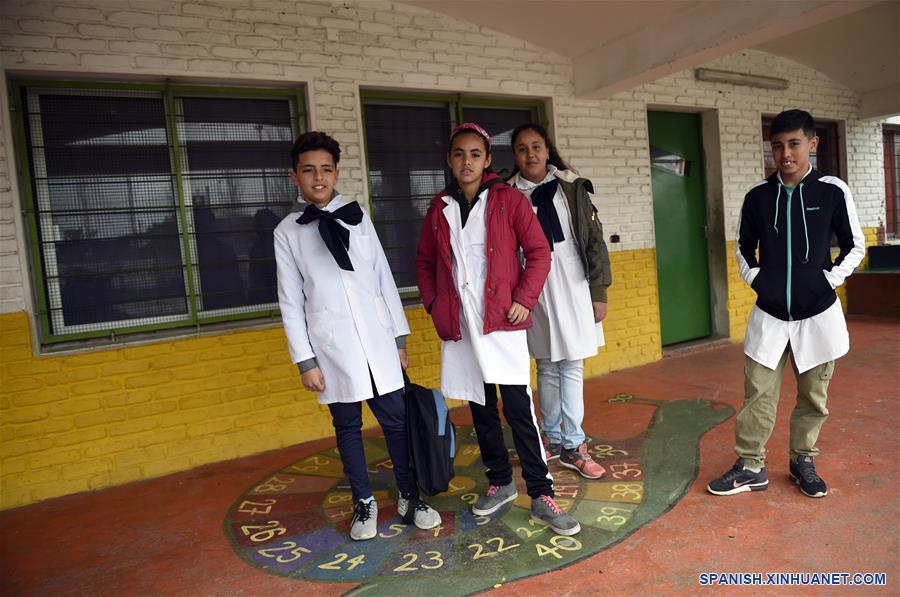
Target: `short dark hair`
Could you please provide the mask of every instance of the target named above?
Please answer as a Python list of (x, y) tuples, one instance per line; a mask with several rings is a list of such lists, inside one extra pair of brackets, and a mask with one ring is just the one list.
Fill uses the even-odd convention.
[(772, 121), (769, 134), (770, 139), (776, 134), (793, 131), (801, 129), (808, 138), (814, 137), (816, 133), (814, 120), (810, 113), (799, 109), (791, 109), (780, 113)]
[(306, 152), (316, 150), (323, 150), (327, 151), (332, 155), (335, 166), (338, 164), (341, 152), (339, 143), (333, 138), (323, 132), (311, 131), (301, 135), (295, 142), (291, 150), (291, 169), (296, 170), (300, 155)]

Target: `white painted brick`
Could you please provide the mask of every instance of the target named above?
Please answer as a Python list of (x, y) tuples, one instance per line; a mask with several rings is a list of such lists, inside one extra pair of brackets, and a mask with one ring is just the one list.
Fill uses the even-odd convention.
[(80, 54), (80, 61), (81, 65), (87, 67), (97, 67), (109, 69), (118, 68), (129, 69), (132, 65), (132, 57), (128, 55), (106, 54)]
[(121, 41), (114, 40), (109, 42), (109, 49), (113, 52), (119, 54), (155, 54), (159, 53), (160, 49), (159, 45), (154, 43), (149, 42)]
[(233, 63), (225, 60), (201, 59), (188, 60), (188, 68), (191, 70), (200, 71), (229, 72), (233, 70)]
[(108, 41), (101, 39), (65, 38), (64, 38), (56, 38), (55, 43), (57, 49), (62, 50), (87, 51), (95, 51), (107, 49)]
[(363, 32), (379, 34), (389, 34), (393, 33), (394, 28), (390, 25), (374, 22), (367, 22), (365, 21), (360, 24), (361, 31)]
[(259, 23), (254, 25), (254, 33), (275, 38), (286, 37), (294, 37), (297, 33), (295, 27), (286, 25), (276, 24)]
[(257, 62), (238, 62), (236, 65), (237, 72), (258, 74), (277, 75), (281, 74), (281, 66), (276, 64)]
[(162, 53), (190, 57), (208, 57), (210, 52), (208, 48), (200, 45), (178, 44), (162, 44), (160, 47)]
[(181, 6), (182, 13), (189, 16), (195, 16), (212, 17), (225, 18), (230, 17), (232, 8), (227, 7), (215, 6), (208, 4), (198, 4), (186, 3)]
[(89, 8), (77, 8), (60, 6), (52, 9), (51, 13), (53, 17), (62, 21), (75, 22), (100, 22), (104, 20), (104, 15), (100, 10)]
[(13, 34), (9, 35), (3, 35), (0, 39), (0, 43), (7, 48), (34, 48), (45, 49), (54, 47), (53, 38), (48, 36), (38, 35), (30, 35)]
[(299, 58), (299, 53), (285, 50), (261, 50), (256, 53), (257, 58), (263, 61), (288, 62), (296, 62)]
[(126, 38), (131, 37), (132, 33), (130, 29), (126, 27), (102, 25), (100, 24), (79, 24), (77, 28), (78, 32), (82, 35), (94, 38)]
[(182, 30), (191, 29), (197, 30), (206, 28), (208, 20), (204, 18), (167, 15), (159, 15), (159, 26), (164, 27)]
[(169, 71), (174, 70), (185, 70), (187, 66), (187, 60), (180, 58), (175, 58), (156, 56), (136, 56), (135, 61), (138, 68), (147, 69), (157, 69)]
[(301, 63), (318, 64), (338, 64), (338, 57), (331, 55), (318, 54), (303, 52), (300, 56)]
[(327, 28), (349, 30), (359, 30), (359, 23), (356, 21), (348, 19), (344, 19), (324, 17), (320, 19), (320, 26)]
[(247, 59), (252, 59), (255, 55), (253, 51), (245, 48), (240, 48), (229, 46), (217, 46), (211, 48), (210, 52), (213, 57), (220, 58)]
[(134, 37), (138, 39), (165, 41), (173, 42), (182, 40), (182, 33), (176, 30), (169, 29), (149, 28), (142, 27), (134, 29)]
[(119, 25), (138, 26), (155, 27), (160, 24), (158, 16), (152, 13), (136, 12), (123, 12), (111, 12), (106, 15), (106, 20), (110, 23)]
[(24, 50), (22, 55), (26, 63), (30, 63), (44, 65), (71, 66), (77, 64), (77, 58), (75, 54), (66, 52), (40, 51)]
[(251, 48), (276, 48), (281, 45), (277, 39), (270, 37), (255, 35), (235, 35), (235, 41), (236, 45)]
[(132, 9), (136, 9), (159, 14), (175, 14), (181, 9), (181, 2), (174, 0), (129, 0), (129, 5)]
[(252, 32), (253, 28), (253, 24), (240, 20), (236, 17), (232, 20), (224, 20), (212, 19), (208, 21), (207, 25), (210, 30), (240, 32)]
[(22, 32), (31, 32), (43, 34), (51, 34), (55, 35), (66, 34), (71, 34), (76, 30), (73, 24), (59, 21), (41, 20), (24, 19), (14, 22)]
[(321, 77), (323, 72), (320, 67), (312, 66), (305, 66), (285, 65), (283, 68), (284, 75), (289, 77), (293, 80), (298, 81), (310, 81)]

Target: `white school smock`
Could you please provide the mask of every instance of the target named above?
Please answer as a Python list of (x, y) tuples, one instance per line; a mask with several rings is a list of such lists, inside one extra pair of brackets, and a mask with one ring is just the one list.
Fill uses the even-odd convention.
[[(398, 292), (385, 255), (369, 216), (364, 211), (362, 221), (355, 226), (336, 220), (351, 232), (348, 252), (354, 271), (340, 269), (318, 231), (318, 221), (302, 225), (297, 223), (298, 213), (288, 214), (275, 229), (274, 240), (277, 266), (279, 303), (291, 358), (296, 363), (315, 357), (323, 374), (325, 389), (316, 396), (320, 404), (359, 402), (373, 397), (371, 373), (379, 395), (403, 388), (404, 382), (395, 337), (409, 334), (409, 328)], [(323, 210), (333, 212), (349, 202), (338, 194)]]
[(451, 248), (453, 257), (453, 276), (460, 299), (460, 340), (442, 343), (441, 391), (446, 397), (471, 401), (481, 405), (485, 404), (484, 384), (525, 385), (530, 384), (530, 361), (525, 330), (501, 330), (484, 335), (484, 293), (486, 277), (486, 219), (488, 190), (484, 190), (471, 208), (466, 226), (462, 228), (460, 207), (452, 197), (446, 196), (442, 198), (446, 204), (443, 213), (449, 223)]
[[(574, 237), (571, 215), (562, 188), (558, 186), (553, 201), (565, 238), (561, 241), (554, 242), (551, 254), (551, 268), (542, 292), (532, 312), (533, 324), (527, 334), (530, 353), (537, 359), (548, 359), (554, 362), (564, 360), (573, 361), (595, 356), (605, 341), (601, 322), (595, 322), (589, 285)], [(534, 188), (551, 180), (557, 174), (556, 166), (548, 165), (548, 174), (538, 185), (517, 174), (513, 185), (530, 199)], [(537, 207), (532, 205), (533, 210), (537, 213)]]

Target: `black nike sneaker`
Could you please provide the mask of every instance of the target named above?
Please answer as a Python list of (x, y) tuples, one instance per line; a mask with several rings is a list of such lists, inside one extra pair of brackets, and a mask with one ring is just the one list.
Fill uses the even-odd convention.
[(759, 472), (754, 472), (744, 467), (742, 459), (739, 458), (731, 469), (719, 478), (709, 483), (707, 488), (710, 493), (721, 496), (730, 495), (751, 491), (762, 491), (767, 489), (768, 483), (766, 469), (762, 468)]

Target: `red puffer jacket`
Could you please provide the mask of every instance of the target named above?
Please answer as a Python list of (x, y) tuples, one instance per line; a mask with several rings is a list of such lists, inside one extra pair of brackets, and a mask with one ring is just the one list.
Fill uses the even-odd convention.
[[(502, 183), (494, 183), (489, 187), (487, 204), (486, 237), (487, 266), (485, 287), (484, 334), (499, 330), (527, 329), (533, 324), (530, 315), (518, 325), (509, 324), (506, 314), (514, 301), (531, 310), (537, 302), (550, 269), (550, 252), (547, 240), (527, 198), (518, 191)], [(425, 217), (416, 255), (417, 280), (422, 301), (432, 318), (440, 339), (447, 341), (460, 341), (460, 299), (453, 278), (449, 223), (443, 213), (446, 204), (442, 198), (446, 193), (442, 192), (433, 198)], [(482, 180), (482, 187), (500, 177), (489, 172)], [(518, 254), (519, 247), (523, 250), (526, 264), (523, 271)]]

